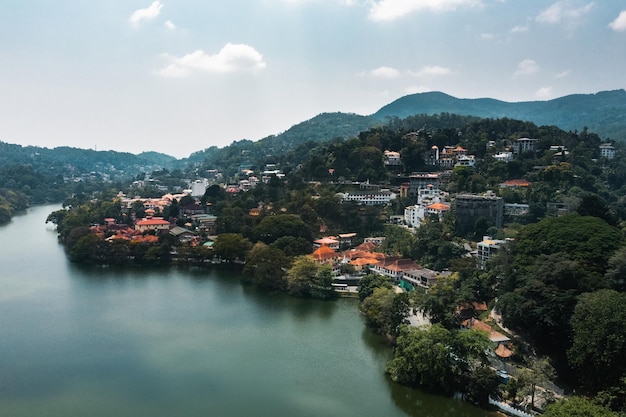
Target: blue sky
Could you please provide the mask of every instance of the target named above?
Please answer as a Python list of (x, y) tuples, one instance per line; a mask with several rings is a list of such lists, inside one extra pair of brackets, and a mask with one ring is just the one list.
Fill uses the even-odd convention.
[(576, 93), (592, 93), (626, 87), (626, 0), (599, 1), (481, 0), (233, 0), (218, 2), (195, 0), (4, 0), (0, 4), (0, 141), (48, 147), (65, 146), (136, 153), (154, 149), (180, 158), (210, 146), (225, 146), (239, 139), (255, 140), (281, 132), (320, 113), (339, 111), (368, 115), (401, 96), (417, 92), (441, 91), (460, 98), (490, 97), (508, 101), (544, 100)]

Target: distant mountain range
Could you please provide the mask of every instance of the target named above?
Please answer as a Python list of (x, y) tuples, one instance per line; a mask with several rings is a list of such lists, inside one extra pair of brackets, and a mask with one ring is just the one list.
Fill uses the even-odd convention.
[(117, 176), (131, 176), (163, 167), (170, 169), (183, 168), (186, 164), (203, 162), (210, 164), (228, 160), (240, 160), (244, 153), (252, 160), (260, 156), (271, 158), (285, 154), (308, 142), (322, 142), (353, 137), (377, 125), (384, 124), (391, 118), (404, 118), (417, 115), (437, 115), (445, 113), (486, 118), (507, 118), (533, 122), (537, 125), (554, 125), (564, 130), (581, 131), (584, 127), (606, 139), (626, 142), (626, 92), (622, 89), (591, 94), (574, 94), (551, 100), (512, 103), (488, 98), (470, 99), (461, 99), (439, 92), (432, 92), (407, 95), (392, 102), (371, 115), (359, 115), (351, 113), (323, 113), (293, 126), (280, 134), (269, 136), (258, 141), (242, 140), (223, 148), (214, 147), (199, 151), (182, 160), (177, 160), (173, 157), (155, 152), (146, 152), (139, 155), (112, 151), (97, 151), (63, 147), (53, 149), (16, 145), (0, 142), (0, 166), (16, 164), (29, 164), (56, 173), (61, 170), (51, 168), (65, 165), (64, 171), (88, 172), (92, 171), (109, 172)]
[(282, 133), (264, 138), (255, 142), (247, 140), (236, 142), (225, 148), (210, 148), (193, 154), (187, 159), (191, 162), (205, 162), (211, 165), (228, 159), (228, 154), (246, 152), (257, 157), (262, 154), (270, 157), (284, 154), (307, 142), (324, 142), (339, 138), (350, 138), (377, 125), (387, 123), (389, 118), (404, 118), (417, 115), (437, 115), (445, 113), (496, 119), (505, 118), (532, 122), (539, 126), (545, 125), (554, 126), (566, 131), (582, 131), (586, 126), (590, 132), (596, 133), (603, 139), (610, 139), (626, 142), (626, 93), (623, 89), (589, 94), (576, 94), (546, 101), (517, 102), (513, 103), (489, 98), (469, 99), (456, 98), (441, 92), (420, 93), (404, 96), (383, 107), (374, 114), (366, 116), (348, 113), (323, 113), (294, 126)]
[(546, 125), (554, 125), (564, 130), (580, 131), (585, 127), (598, 134), (604, 139), (626, 141), (626, 91), (622, 90), (605, 91), (594, 94), (576, 94), (546, 101), (508, 102), (488, 98), (472, 99), (461, 99), (439, 92), (420, 93), (404, 96), (385, 106), (372, 115), (376, 120), (382, 120), (387, 117), (396, 117), (403, 118), (417, 114), (438, 114), (443, 112), (487, 118), (508, 118), (534, 122), (537, 126)]

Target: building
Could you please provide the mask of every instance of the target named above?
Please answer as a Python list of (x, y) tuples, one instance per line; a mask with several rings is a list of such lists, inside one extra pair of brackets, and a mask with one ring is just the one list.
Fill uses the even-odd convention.
[(615, 147), (610, 143), (603, 143), (599, 146), (600, 152), (600, 156), (607, 159), (614, 159), (616, 151)]
[(420, 205), (413, 205), (411, 206), (407, 206), (404, 211), (404, 220), (407, 225), (411, 227), (419, 227), (420, 223), (421, 223), (425, 216), (425, 210), (424, 206)]
[(444, 216), (450, 209), (450, 205), (446, 203), (437, 202), (426, 206), (426, 214), (429, 215), (434, 215), (438, 217), (440, 222), (442, 220)]
[(426, 268), (417, 268), (415, 269), (407, 270), (403, 272), (402, 279), (403, 281), (407, 282), (413, 286), (419, 286), (425, 288), (427, 288), (437, 283), (439, 278), (444, 277), (451, 275), (451, 272), (447, 271), (441, 272), (436, 271)]
[(440, 179), (439, 173), (420, 172), (411, 174), (408, 178), (403, 178), (404, 181), (409, 183), (408, 197), (413, 199), (417, 198), (420, 189), (424, 189), (430, 187), (437, 190), (439, 189)]
[(513, 153), (509, 151), (504, 151), (506, 152), (500, 152), (494, 155), (494, 158), (496, 161), (507, 162), (507, 163), (513, 160)]
[(208, 180), (204, 178), (200, 179), (198, 179), (194, 181), (190, 184), (191, 188), (191, 190), (190, 195), (195, 198), (196, 197), (202, 197), (205, 193), (208, 186)]
[(537, 139), (523, 138), (518, 138), (513, 143), (513, 153), (518, 154), (535, 150), (535, 145), (538, 141)]
[(344, 201), (354, 201), (362, 205), (385, 205), (389, 203), (396, 198), (396, 194), (388, 190), (382, 190), (378, 191), (357, 191), (342, 193), (338, 193)]
[(459, 155), (456, 160), (455, 167), (469, 167), (473, 168), (474, 167), (476, 162), (475, 157), (474, 155), (468, 155), (462, 154), (464, 155)]
[(154, 231), (169, 230), (170, 228), (170, 223), (162, 218), (158, 217), (150, 217), (152, 218), (147, 218), (139, 220), (135, 223), (135, 230), (143, 232), (154, 230)]
[(462, 234), (473, 231), (476, 221), (483, 216), (489, 223), (498, 228), (502, 228), (503, 222), (503, 211), (504, 206), (503, 199), (492, 194), (481, 195), (467, 194), (460, 194), (455, 197), (454, 204), (454, 211), (456, 218), (457, 231)]
[(477, 248), (477, 262), (480, 269), (484, 269), (488, 260), (497, 253), (502, 246), (507, 243), (505, 240), (499, 240), (493, 239), (489, 236), (484, 236), (482, 241), (478, 243)]
[(500, 184), (500, 188), (511, 188), (515, 189), (522, 188), (528, 188), (531, 184), (530, 182), (524, 179), (512, 179), (504, 182)]
[(398, 152), (393, 151), (385, 150), (383, 155), (384, 161), (384, 165), (389, 166), (400, 166), (402, 165), (400, 153)]

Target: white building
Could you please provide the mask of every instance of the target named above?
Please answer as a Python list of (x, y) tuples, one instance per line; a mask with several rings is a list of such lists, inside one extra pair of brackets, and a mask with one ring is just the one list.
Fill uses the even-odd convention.
[(354, 201), (362, 205), (385, 205), (389, 203), (396, 198), (396, 194), (388, 190), (382, 190), (380, 191), (356, 191), (352, 192), (340, 193), (339, 194), (344, 201)]
[(478, 265), (480, 269), (484, 269), (489, 258), (496, 254), (500, 247), (507, 243), (505, 240), (497, 240), (493, 239), (489, 236), (484, 236), (482, 241), (478, 243), (477, 248), (477, 255)]
[(608, 159), (613, 159), (615, 156), (616, 150), (614, 146), (610, 143), (603, 143), (599, 146), (601, 158), (602, 157)]
[(509, 162), (513, 160), (513, 154), (514, 153), (506, 151), (508, 152), (500, 152), (494, 155), (494, 158), (496, 161)]
[(205, 193), (208, 186), (208, 181), (206, 178), (202, 178), (194, 181), (190, 184), (191, 192), (190, 190), (190, 195), (193, 197), (202, 197)]
[(407, 206), (404, 211), (404, 220), (407, 225), (411, 227), (419, 227), (424, 218), (425, 214), (425, 210), (424, 206), (420, 205), (415, 205), (411, 206)]

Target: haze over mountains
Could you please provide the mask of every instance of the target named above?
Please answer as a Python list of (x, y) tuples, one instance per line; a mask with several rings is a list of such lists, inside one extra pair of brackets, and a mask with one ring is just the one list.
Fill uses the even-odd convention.
[[(384, 106), (373, 115), (361, 115), (337, 112), (333, 113), (323, 113), (293, 126), (282, 133), (254, 141), (257, 146), (261, 146), (271, 154), (280, 154), (293, 149), (307, 141), (322, 142), (340, 138), (349, 138), (376, 125), (388, 122), (389, 118), (402, 118), (418, 114), (432, 115), (446, 113), (487, 118), (507, 118), (530, 121), (538, 125), (554, 125), (564, 130), (579, 131), (586, 127), (591, 131), (600, 135), (602, 139), (626, 141), (626, 91), (622, 89), (591, 94), (576, 94), (546, 101), (535, 101), (511, 103), (489, 98), (469, 99), (456, 98), (441, 92), (418, 93), (402, 97)], [(68, 152), (68, 147), (60, 147), (53, 150), (31, 146), (9, 145), (5, 143), (3, 148), (5, 154), (0, 160), (1, 165), (28, 162), (34, 153), (44, 154)], [(153, 164), (171, 165), (175, 158), (154, 152), (140, 153), (140, 161), (131, 161), (140, 165)], [(183, 160), (198, 161), (215, 152), (219, 148), (211, 147), (194, 153)], [(230, 146), (250, 144), (253, 140), (234, 141)], [(81, 150), (91, 158), (100, 152), (89, 150)], [(76, 149), (72, 148), (72, 159), (76, 158)], [(64, 160), (58, 155), (51, 160)], [(133, 154), (122, 153), (126, 158)]]

